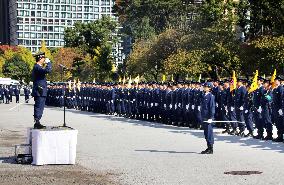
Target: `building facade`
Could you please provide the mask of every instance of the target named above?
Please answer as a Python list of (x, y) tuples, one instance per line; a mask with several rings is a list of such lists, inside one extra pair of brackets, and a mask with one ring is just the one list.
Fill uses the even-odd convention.
[[(34, 53), (38, 51), (41, 45), (42, 39), (46, 42), (47, 47), (55, 48), (64, 46), (64, 29), (67, 27), (72, 27), (76, 21), (87, 23), (99, 19), (103, 16), (110, 16), (115, 18), (111, 12), (115, 1), (113, 0), (10, 0), (9, 6), (10, 24), (10, 45), (20, 45), (29, 49)], [(114, 48), (113, 53), (118, 63), (121, 59), (120, 42)]]

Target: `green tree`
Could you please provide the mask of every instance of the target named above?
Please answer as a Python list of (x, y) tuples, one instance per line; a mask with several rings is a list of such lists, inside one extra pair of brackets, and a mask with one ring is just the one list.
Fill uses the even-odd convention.
[(19, 54), (14, 55), (11, 59), (7, 60), (3, 66), (3, 74), (7, 77), (21, 81), (24, 80), (25, 82), (29, 82), (30, 80), (30, 73), (31, 71), (28, 64), (25, 62)]
[(117, 23), (109, 17), (105, 16), (100, 19), (90, 23), (84, 23), (76, 22), (72, 28), (67, 28), (64, 33), (65, 47), (77, 47), (81, 49), (84, 53), (88, 53), (89, 54), (93, 57), (95, 54), (94, 49), (98, 47), (100, 47), (107, 44), (115, 44), (117, 41), (116, 33), (117, 31)]

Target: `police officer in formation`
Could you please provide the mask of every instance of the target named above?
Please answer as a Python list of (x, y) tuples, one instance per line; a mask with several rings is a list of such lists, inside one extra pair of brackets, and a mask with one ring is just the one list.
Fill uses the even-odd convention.
[(28, 103), (30, 98), (30, 88), (28, 86), (24, 86), (24, 88), (22, 89), (24, 89), (25, 103)]
[[(193, 81), (160, 83), (152, 82), (135, 84), (111, 83), (83, 83), (80, 87), (75, 84), (68, 87), (60, 84), (54, 84), (48, 87), (47, 98), (46, 105), (63, 107), (63, 96), (64, 90), (66, 95), (65, 100), (67, 108), (126, 117), (127, 118), (157, 122), (169, 125), (182, 126), (199, 129), (207, 129), (205, 134), (208, 146), (208, 150), (203, 153), (213, 153), (213, 135), (210, 128), (214, 125), (225, 129), (223, 133), (245, 137), (253, 137), (257, 139), (268, 140), (279, 142), (283, 142), (284, 124), (284, 104), (283, 79), (279, 77), (276, 78), (273, 87), (270, 80), (258, 77), (258, 87), (254, 92), (249, 92), (251, 84), (247, 79), (241, 78), (237, 79), (237, 88), (230, 90), (231, 79), (220, 81), (197, 82)], [(214, 106), (208, 107), (204, 101), (208, 99), (208, 95), (210, 100), (214, 100)], [(277, 138), (273, 139), (272, 134), (273, 124), (277, 129)], [(255, 129), (257, 129), (257, 135), (253, 135)], [(244, 130), (248, 130), (248, 134), (245, 134)], [(210, 109), (209, 113), (204, 110)]]

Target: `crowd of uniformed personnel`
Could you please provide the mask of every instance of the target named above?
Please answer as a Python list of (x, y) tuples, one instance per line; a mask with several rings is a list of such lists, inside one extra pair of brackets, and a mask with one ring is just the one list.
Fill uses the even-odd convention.
[[(19, 103), (20, 92), (21, 86), (15, 85), (0, 85), (0, 104), (3, 103), (8, 104), (13, 102), (13, 96), (15, 96), (16, 101), (14, 102)], [(30, 90), (28, 86), (24, 86), (23, 88), (25, 97), (25, 101), (28, 102), (30, 94)]]
[[(153, 82), (133, 84), (113, 83), (83, 83), (79, 86), (75, 84), (70, 85), (66, 84), (56, 84), (48, 86), (46, 105), (62, 107), (65, 104), (67, 108), (98, 113), (120, 116), (133, 119), (144, 120), (178, 126), (182, 126), (199, 129), (202, 127), (201, 106), (204, 100), (203, 83), (190, 81), (176, 82), (159, 83)], [(237, 86), (233, 91), (230, 88), (231, 79), (220, 81), (212, 81), (213, 86), (211, 91), (215, 98), (215, 113), (214, 118), (216, 126), (225, 128), (224, 133), (246, 137), (253, 137), (257, 139), (268, 140), (272, 140), (276, 142), (283, 142), (284, 124), (284, 119), (283, 115), (284, 105), (283, 79), (279, 77), (276, 78), (272, 85), (270, 80), (258, 76), (257, 83), (257, 89), (250, 93), (251, 82), (241, 78), (237, 79)], [(277, 129), (277, 138), (272, 137), (273, 124)], [(257, 129), (257, 135), (253, 135), (254, 129)], [(248, 129), (248, 134), (244, 134), (245, 129)]]

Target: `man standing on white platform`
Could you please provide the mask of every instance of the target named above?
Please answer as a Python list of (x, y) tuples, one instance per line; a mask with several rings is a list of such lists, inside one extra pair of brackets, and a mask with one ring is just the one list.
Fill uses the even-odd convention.
[(32, 76), (33, 84), (32, 95), (34, 98), (35, 103), (34, 106), (34, 119), (35, 123), (34, 125), (34, 129), (41, 129), (46, 128), (39, 122), (42, 117), (46, 99), (47, 93), (47, 87), (46, 74), (51, 72), (52, 68), (51, 61), (47, 58), (45, 58), (45, 52), (41, 52), (33, 56), (36, 58), (36, 63), (32, 71)]

